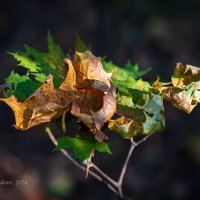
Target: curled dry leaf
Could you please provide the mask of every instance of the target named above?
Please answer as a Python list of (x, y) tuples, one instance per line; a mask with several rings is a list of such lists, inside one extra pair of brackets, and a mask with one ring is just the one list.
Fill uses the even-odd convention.
[(16, 122), (15, 128), (22, 130), (26, 130), (32, 127), (42, 123), (51, 121), (54, 117), (60, 116), (66, 110), (70, 109), (71, 103), (73, 100), (73, 92), (69, 90), (67, 91), (62, 90), (58, 89), (54, 89), (53, 82), (53, 78), (50, 74), (46, 80), (44, 84), (39, 88), (27, 99), (23, 102), (18, 102), (16, 98), (12, 96), (6, 99), (1, 99), (1, 101), (3, 101), (10, 106), (14, 113)]
[(92, 159), (94, 156), (95, 149), (94, 151), (94, 148), (90, 154), (89, 158), (87, 159), (86, 170), (86, 174), (85, 178), (87, 178), (89, 173), (90, 168), (93, 167)]
[(110, 82), (112, 74), (113, 73), (108, 73), (104, 71), (101, 61), (101, 58), (99, 57), (94, 56), (90, 51), (86, 51), (82, 53), (76, 52), (75, 55), (74, 68), (76, 73), (77, 81), (77, 85), (82, 84), (84, 83), (82, 82), (93, 81), (98, 81), (102, 82), (108, 86), (110, 87)]
[(142, 132), (142, 128), (141, 124), (137, 121), (135, 120), (131, 120), (130, 118), (123, 116), (122, 116), (114, 120), (110, 120), (109, 123), (109, 129), (114, 131), (118, 133), (123, 137), (127, 139), (131, 138), (135, 135), (140, 132)]
[(164, 98), (171, 103), (176, 107), (186, 112), (187, 113), (191, 113), (192, 111), (200, 101), (200, 86), (199, 89), (194, 85), (196, 84), (190, 84), (189, 86), (184, 89), (177, 88), (172, 86), (170, 87), (166, 87), (162, 89), (162, 93), (164, 94)]
[(191, 65), (187, 65), (187, 67), (184, 67), (182, 63), (177, 63), (174, 73), (172, 77), (172, 83), (174, 87), (182, 88), (183, 89), (188, 85), (193, 82), (197, 82), (200, 81), (200, 68)]
[(31, 127), (38, 125), (42, 123), (51, 121), (53, 118), (62, 115), (63, 112), (70, 109), (71, 104), (73, 100), (73, 91), (66, 91), (59, 89), (54, 89), (53, 82), (53, 78), (50, 74), (46, 80), (44, 84), (39, 88), (27, 99), (23, 102), (18, 102), (16, 98), (17, 97), (12, 96), (8, 98), (4, 99), (1, 98), (0, 100), (4, 102), (8, 105), (10, 106), (14, 113), (16, 122), (15, 128), (21, 130), (26, 130), (30, 128)]
[(112, 85), (109, 90), (106, 92), (90, 87), (89, 87), (84, 90), (82, 90), (78, 91), (78, 96), (77, 94), (76, 99), (73, 103), (72, 106), (71, 113), (75, 116), (88, 127), (89, 127), (94, 134), (95, 134), (95, 138), (99, 141), (101, 141), (107, 137), (100, 130), (106, 121), (107, 121), (112, 117), (115, 112), (116, 108), (116, 101), (115, 96), (116, 92), (114, 87)]
[(71, 60), (67, 59), (64, 60), (65, 62), (68, 66), (68, 70), (67, 75), (64, 81), (60, 86), (59, 88), (63, 90), (72, 90), (76, 89), (74, 87), (76, 84), (76, 74), (73, 66)]
[(181, 63), (177, 63), (177, 65), (173, 76), (172, 77), (172, 86), (162, 86), (158, 79), (152, 86), (161, 92), (166, 100), (173, 104), (176, 107), (186, 112), (187, 113), (191, 113), (192, 111), (200, 101), (200, 68), (193, 66), (189, 65), (185, 68)]

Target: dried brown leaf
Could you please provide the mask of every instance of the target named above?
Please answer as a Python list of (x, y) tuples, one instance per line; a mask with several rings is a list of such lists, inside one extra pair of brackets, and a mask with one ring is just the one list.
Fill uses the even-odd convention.
[(86, 173), (85, 179), (86, 177), (87, 179), (89, 172), (90, 168), (94, 166), (92, 162), (92, 158), (94, 157), (94, 153), (95, 151), (94, 148), (90, 154), (89, 158), (87, 160)]
[(71, 113), (75, 116), (88, 127), (90, 128), (92, 132), (94, 132), (95, 136), (98, 141), (101, 141), (107, 137), (100, 130), (104, 124), (106, 122), (112, 117), (116, 109), (115, 89), (112, 85), (108, 91), (109, 92), (104, 92), (100, 90), (90, 87), (84, 90), (80, 90), (75, 100), (72, 105)]
[(10, 106), (14, 113), (15, 117), (16, 124), (15, 125), (16, 129), (22, 130), (26, 130), (30, 128), (31, 127), (38, 125), (42, 123), (51, 121), (54, 118), (58, 116), (62, 115), (63, 112), (70, 109), (71, 104), (73, 100), (73, 92), (69, 90), (70, 91), (66, 91), (59, 89), (54, 89), (53, 82), (53, 78), (50, 74), (46, 80), (44, 84), (39, 88), (27, 99), (23, 102), (18, 102), (16, 98), (17, 97), (12, 96), (8, 98), (4, 99), (0, 99), (0, 100), (4, 102), (9, 106)]
[(163, 94), (164, 92), (164, 97), (167, 101), (171, 102), (174, 106), (186, 112), (187, 113), (191, 113), (194, 108), (198, 103), (199, 102), (195, 100), (192, 98), (193, 88), (192, 90), (190, 89), (187, 91), (186, 91), (182, 89), (178, 88), (171, 86), (173, 87), (168, 87), (164, 89), (162, 89)]
[(185, 66), (181, 63), (177, 63), (174, 73), (172, 77), (172, 82), (173, 86), (180, 88), (184, 88), (192, 82), (200, 81), (200, 68), (191, 65), (187, 65), (187, 67), (183, 67)]
[(176, 107), (186, 112), (187, 113), (191, 113), (192, 111), (195, 107), (200, 101), (200, 68), (194, 66), (188, 65), (186, 66), (188, 67), (184, 67), (184, 65), (180, 63), (177, 63), (174, 73), (172, 77), (172, 86), (166, 86), (162, 87), (162, 85), (159, 81), (159, 79), (153, 83), (153, 87), (161, 92), (166, 100), (173, 104)]
[(112, 73), (108, 73), (104, 71), (101, 61), (101, 58), (99, 57), (94, 56), (90, 51), (87, 51), (82, 53), (76, 52), (75, 55), (74, 68), (76, 73), (77, 81), (77, 83), (78, 85), (83, 83), (83, 81), (87, 82), (88, 81), (100, 81), (110, 87), (110, 84)]
[(135, 120), (131, 120), (131, 119), (124, 116), (122, 116), (114, 120), (110, 120), (109, 123), (109, 129), (118, 133), (124, 137), (124, 138), (129, 139), (136, 135), (138, 132), (142, 132), (143, 129), (140, 123), (139, 123)]
[[(100, 130), (106, 121), (110, 120), (116, 109), (115, 89), (112, 85), (110, 88), (110, 82), (111, 74), (104, 72), (100, 59), (100, 58), (95, 57), (91, 52), (87, 51), (83, 53), (76, 53), (74, 64), (70, 59), (65, 59), (65, 61), (68, 66), (68, 71), (65, 79), (58, 89), (54, 88), (52, 75), (48, 76), (44, 84), (39, 88), (27, 99), (23, 102), (19, 102), (14, 95), (6, 99), (0, 99), (2, 101), (9, 105), (14, 112), (16, 123), (15, 128), (22, 130), (26, 130), (42, 123), (51, 121), (54, 118), (62, 115), (71, 109), (71, 113), (75, 116), (94, 132), (97, 140), (101, 141), (106, 137)], [(64, 126), (64, 114), (63, 116), (63, 128)]]
[(63, 90), (72, 90), (76, 89), (74, 87), (76, 84), (76, 74), (72, 63), (71, 60), (67, 59), (64, 60), (65, 62), (68, 66), (68, 70), (67, 75), (64, 81), (60, 86), (59, 88)]

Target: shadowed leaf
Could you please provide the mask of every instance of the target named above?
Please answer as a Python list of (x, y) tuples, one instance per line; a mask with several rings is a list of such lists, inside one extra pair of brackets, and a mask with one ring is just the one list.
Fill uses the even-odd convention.
[(111, 87), (106, 93), (100, 90), (93, 88), (89, 87), (83, 90), (79, 90), (77, 94), (76, 99), (73, 103), (72, 106), (71, 113), (75, 116), (88, 127), (90, 128), (93, 133), (94, 133), (97, 140), (101, 141), (107, 137), (100, 130), (106, 121), (108, 121), (113, 115), (116, 109), (115, 90), (115, 89), (112, 85)]
[(72, 138), (65, 136), (58, 139), (58, 141), (57, 148), (56, 146), (55, 150), (68, 149), (72, 149), (74, 154), (77, 159), (79, 159), (80, 163), (82, 163), (87, 159), (88, 159), (92, 151), (95, 150), (100, 152), (109, 153), (109, 154), (111, 153), (109, 147), (107, 143), (103, 142), (92, 141), (77, 137), (76, 138)]

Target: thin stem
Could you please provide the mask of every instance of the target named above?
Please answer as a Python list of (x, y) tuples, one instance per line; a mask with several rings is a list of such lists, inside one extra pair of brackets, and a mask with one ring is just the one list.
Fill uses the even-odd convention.
[(134, 150), (137, 146), (143, 142), (149, 137), (150, 137), (151, 133), (150, 135), (145, 136), (143, 139), (138, 142), (135, 142), (132, 137), (131, 140), (130, 138), (131, 144), (130, 148), (129, 150), (125, 161), (121, 170), (121, 172), (117, 183), (118, 185), (117, 190), (118, 188), (119, 195), (122, 200), (124, 197), (122, 187), (123, 182), (125, 174), (126, 173), (128, 164), (130, 160), (132, 154)]
[[(138, 142), (136, 143), (136, 147), (137, 146), (142, 143), (146, 141), (152, 134), (150, 134), (146, 136)], [(135, 143), (133, 139), (132, 138), (131, 142)]]
[(118, 183), (115, 181), (101, 170), (99, 167), (93, 164), (93, 168), (103, 177), (110, 182), (113, 186), (117, 188), (118, 187)]
[(68, 110), (65, 110), (62, 115), (62, 130), (65, 134), (66, 130), (66, 124), (65, 120), (66, 114)]
[[(123, 195), (122, 187), (124, 176), (126, 172), (129, 161), (132, 154), (136, 146), (136, 143), (133, 143), (131, 140), (131, 145), (125, 161), (120, 174), (118, 182), (118, 189), (120, 198), (123, 199), (124, 196)], [(132, 141), (132, 138), (131, 139)]]
[[(89, 171), (88, 173), (95, 178), (101, 182), (104, 182), (110, 190), (111, 190), (116, 194), (118, 195), (118, 192), (115, 188), (117, 184), (114, 180), (107, 175), (95, 165), (93, 164), (94, 169), (99, 172), (102, 176), (102, 177), (97, 174), (94, 172), (90, 170)], [(60, 150), (63, 154), (66, 157), (77, 167), (83, 171), (86, 172), (86, 168), (82, 166), (75, 160), (74, 160), (66, 150)], [(46, 128), (46, 131), (50, 139), (55, 146), (57, 146), (57, 141), (53, 134), (49, 128)]]

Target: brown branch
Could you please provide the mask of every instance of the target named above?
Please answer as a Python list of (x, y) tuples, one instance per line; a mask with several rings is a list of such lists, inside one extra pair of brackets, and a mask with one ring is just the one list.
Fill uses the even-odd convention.
[(118, 183), (115, 181), (101, 170), (99, 167), (94, 164), (93, 163), (93, 168), (103, 177), (110, 182), (113, 186), (117, 188), (118, 187)]

